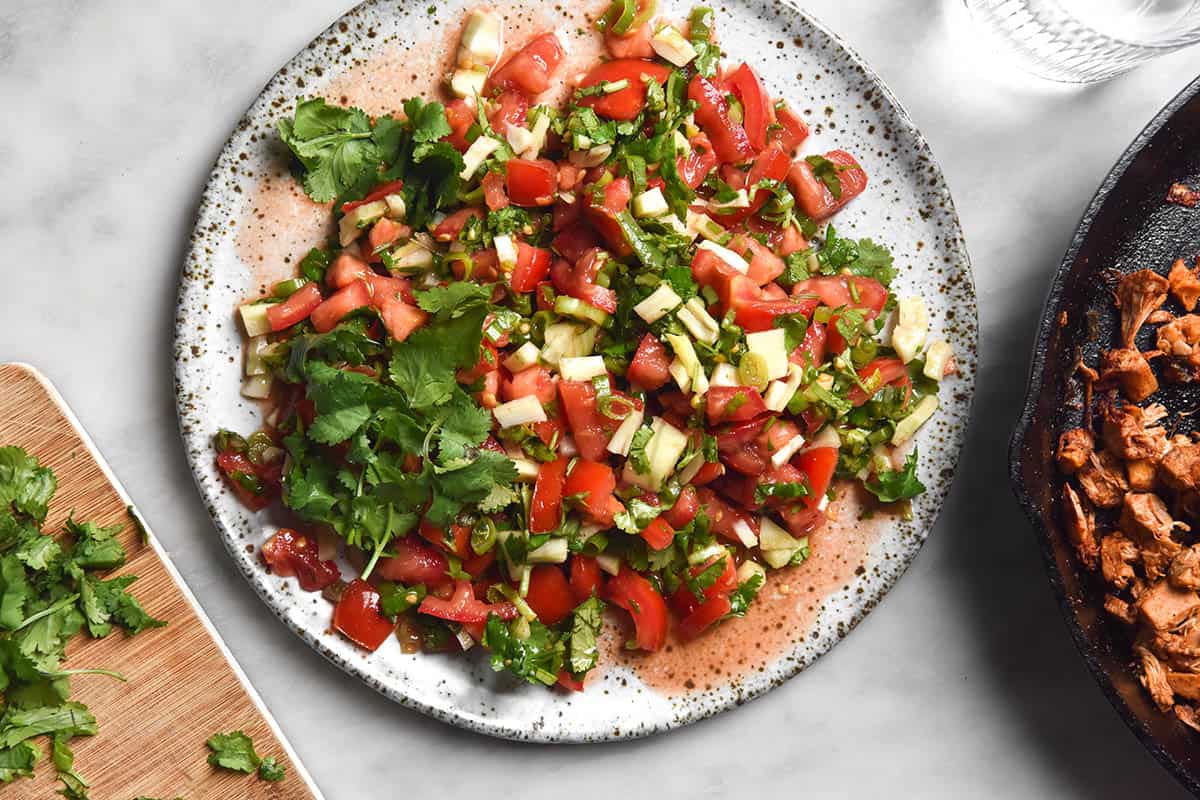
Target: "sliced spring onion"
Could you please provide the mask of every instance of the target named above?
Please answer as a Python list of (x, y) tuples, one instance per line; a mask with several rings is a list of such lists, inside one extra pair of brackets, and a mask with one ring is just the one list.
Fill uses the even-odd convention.
[(658, 288), (643, 300), (634, 306), (633, 311), (648, 324), (655, 322), (680, 305), (683, 301), (668, 283), (661, 283)]
[(798, 434), (777, 450), (772, 454), (771, 459), (772, 463), (775, 467), (779, 467), (788, 462), (805, 443), (804, 436)]
[(623, 457), (628, 456), (634, 435), (641, 426), (644, 420), (644, 412), (634, 409), (623, 419), (621, 424), (614, 433), (607, 446), (607, 451)]
[(579, 357), (567, 357), (561, 358), (558, 365), (560, 374), (564, 380), (575, 381), (588, 381), (594, 378), (607, 375), (607, 368), (602, 356), (594, 355)]
[(555, 298), (554, 311), (559, 314), (597, 325), (602, 325), (608, 320), (608, 313), (577, 298), (562, 295)]
[(540, 349), (532, 342), (526, 342), (504, 360), (504, 367), (514, 374), (522, 371), (537, 364), (540, 356)]
[(547, 421), (547, 416), (543, 407), (536, 396), (528, 395), (497, 406), (493, 409), (493, 413), (501, 428), (509, 428), (530, 423)]

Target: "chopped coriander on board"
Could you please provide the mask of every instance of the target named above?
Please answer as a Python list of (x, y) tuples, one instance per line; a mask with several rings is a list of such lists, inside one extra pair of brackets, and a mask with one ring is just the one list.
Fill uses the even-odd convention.
[(208, 739), (205, 745), (212, 751), (208, 757), (208, 763), (219, 768), (249, 774), (257, 773), (260, 780), (271, 782), (277, 782), (283, 780), (286, 768), (273, 757), (262, 758), (255, 752), (252, 739), (242, 731), (238, 731), (215, 734)]
[(105, 528), (70, 518), (59, 536), (41, 530), (58, 483), (53, 473), (19, 447), (0, 447), (0, 689), (4, 694), (0, 709), (0, 784), (31, 776), (43, 750), (37, 741), (43, 738), (50, 745), (51, 761), (65, 787), (60, 792), (70, 800), (88, 799), (88, 781), (75, 770), (70, 742), (74, 737), (96, 735), (98, 722), (83, 703), (69, 700), (71, 675), (102, 674), (124, 681), (118, 673), (99, 669), (61, 669), (68, 641), (85, 627), (92, 638), (106, 637), (116, 626), (130, 635), (167, 624), (150, 616), (126, 589), (137, 577), (130, 575), (104, 580), (97, 573), (123, 566), (127, 554), (116, 537), (119, 526)]

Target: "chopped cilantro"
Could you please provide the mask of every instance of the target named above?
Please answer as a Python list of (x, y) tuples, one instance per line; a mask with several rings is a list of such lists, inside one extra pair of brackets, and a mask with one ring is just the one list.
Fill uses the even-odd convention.
[(926, 488), (917, 477), (916, 473), (918, 454), (916, 448), (909, 454), (902, 469), (898, 470), (883, 470), (864, 484), (865, 488), (873, 494), (883, 503), (891, 503), (912, 498), (924, 492)]

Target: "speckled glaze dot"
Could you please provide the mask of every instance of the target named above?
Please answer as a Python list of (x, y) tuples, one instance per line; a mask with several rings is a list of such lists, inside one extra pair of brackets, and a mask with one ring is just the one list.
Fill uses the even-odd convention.
[[(292, 273), (299, 256), (328, 235), (329, 209), (314, 205), (294, 187), (274, 126), (303, 96), (322, 95), (332, 102), (357, 104), (373, 115), (395, 110), (406, 95), (432, 92), (469, 2), (428, 3), (372, 0), (347, 13), (280, 70), (240, 121), (218, 159), (204, 193), (181, 276), (174, 351), (178, 415), (182, 437), (198, 486), (230, 555), (273, 613), (320, 654), (399, 704), (483, 734), (536, 742), (592, 742), (640, 737), (672, 729), (748, 702), (797, 674), (850, 632), (898, 580), (927, 537), (950, 486), (969, 415), (976, 371), (977, 311), (969, 260), (949, 191), (925, 140), (879, 78), (835, 36), (802, 12), (781, 3), (745, 1), (721, 8), (718, 35), (731, 60), (746, 60), (759, 72), (772, 95), (788, 99), (814, 128), (805, 153), (842, 148), (858, 156), (870, 176), (870, 187), (836, 218), (839, 232), (872, 238), (891, 247), (900, 274), (893, 288), (901, 295), (922, 294), (929, 306), (931, 334), (954, 342), (960, 374), (942, 386), (940, 412), (916, 437), (922, 454), (920, 477), (929, 490), (916, 501), (909, 522), (882, 516), (858, 523), (851, 498), (840, 500), (842, 539), (834, 528), (809, 564), (781, 572), (765, 587), (763, 607), (722, 629), (656, 659), (640, 659), (620, 652), (627, 631), (611, 620), (604, 634), (609, 663), (576, 695), (520, 685), (509, 676), (492, 672), (479, 649), (465, 657), (403, 654), (394, 639), (369, 656), (329, 631), (330, 607), (263, 569), (256, 550), (281, 521), (268, 512), (248, 513), (224, 487), (215, 467), (210, 438), (219, 427), (250, 431), (261, 424), (261, 408), (240, 397), (242, 336), (235, 318), (236, 305)], [(598, 38), (577, 6), (523, 1), (502, 5), (508, 44), (518, 46), (534, 33), (554, 28), (568, 42), (573, 61), (564, 71), (568, 77), (597, 56)], [(683, 18), (691, 4), (660, 3), (663, 14)]]

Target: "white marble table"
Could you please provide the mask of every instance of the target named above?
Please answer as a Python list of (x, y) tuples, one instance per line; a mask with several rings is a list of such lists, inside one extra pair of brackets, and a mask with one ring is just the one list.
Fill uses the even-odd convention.
[(346, 3), (298, 0), (270, 3), (7, 0), (0, 4), (0, 270), (0, 360), (24, 360), (39, 366), (57, 383), (165, 542), (195, 592), (330, 799), (414, 793), (476, 797), (506, 787), (526, 797), (699, 796), (1176, 797), (1184, 794), (1140, 746), (1101, 695), (1072, 646), (1048, 586), (1034, 540), (1007, 489), (1004, 452), (1026, 378), (1027, 357), (1046, 284), (1084, 207), (1110, 165), (1144, 123), (1200, 69), (1200, 50), (1177, 54), (1106, 85), (1078, 91), (998, 83), (995, 67), (962, 43), (951, 0), (814, 0), (805, 4), (876, 67), (923, 129), (944, 168), (964, 222), (979, 290), (983, 355), (973, 428), (950, 502), (925, 549), (891, 596), (845, 641), (813, 668), (756, 703), (699, 725), (646, 741), (587, 747), (522, 747), (468, 734), (400, 709), (328, 665), (272, 618), (230, 564), (193, 487), (176, 434), (171, 381), (170, 341), (177, 273), (200, 189), (226, 134), (274, 70), (341, 12)]

